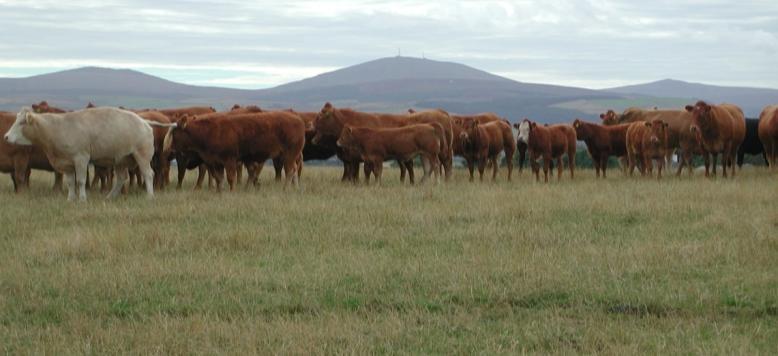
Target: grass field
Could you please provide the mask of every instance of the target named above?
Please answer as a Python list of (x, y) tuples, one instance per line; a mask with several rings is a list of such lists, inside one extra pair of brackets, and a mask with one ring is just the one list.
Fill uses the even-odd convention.
[(778, 176), (761, 169), (744, 170), (735, 180), (702, 178), (626, 179), (614, 170), (608, 181), (595, 181), (593, 170), (579, 170), (577, 179), (536, 185), (527, 172), (512, 182), (469, 184), (462, 169), (455, 172), (455, 182), (438, 186), (399, 186), (397, 169), (384, 170), (384, 187), (341, 185), (338, 168), (306, 168), (301, 189), (285, 191), (265, 173), (261, 189), (224, 193), (167, 190), (150, 202), (138, 193), (107, 203), (93, 192), (88, 203), (74, 204), (49, 191), (51, 176), (36, 172), (30, 193), (12, 195), (8, 176), (0, 178), (0, 221), (0, 351), (13, 354), (134, 353), (142, 354), (285, 353), (402, 353), (425, 354), (482, 353), (609, 353), (775, 354), (778, 350)]

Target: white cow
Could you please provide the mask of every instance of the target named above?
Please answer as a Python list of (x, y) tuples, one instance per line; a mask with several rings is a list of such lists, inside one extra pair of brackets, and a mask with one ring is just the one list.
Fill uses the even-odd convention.
[(16, 121), (5, 135), (5, 140), (14, 144), (39, 146), (44, 152), (55, 170), (64, 173), (68, 187), (68, 200), (76, 200), (76, 183), (78, 183), (79, 200), (86, 201), (85, 187), (89, 162), (97, 166), (114, 167), (117, 180), (107, 198), (115, 198), (128, 178), (128, 169), (138, 166), (144, 178), (148, 198), (153, 197), (153, 172), (149, 165), (154, 153), (154, 139), (151, 125), (160, 126), (172, 126), (145, 121), (133, 112), (111, 107), (104, 107), (59, 114), (50, 113), (42, 114), (34, 113), (31, 108), (25, 107), (17, 114)]

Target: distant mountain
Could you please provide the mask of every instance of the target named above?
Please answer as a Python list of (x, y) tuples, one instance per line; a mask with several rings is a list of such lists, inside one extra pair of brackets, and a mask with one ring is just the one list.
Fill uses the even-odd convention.
[(679, 98), (688, 98), (690, 104), (697, 100), (704, 100), (716, 103), (728, 102), (739, 105), (749, 117), (756, 117), (766, 105), (778, 103), (778, 90), (758, 88), (717, 86), (697, 83), (693, 83), (670, 79), (666, 79), (654, 82), (642, 84), (607, 89), (603, 91), (624, 95), (640, 95), (666, 98), (670, 97)]
[(88, 67), (23, 78), (0, 78), (0, 110), (17, 110), (22, 106), (46, 99), (53, 105), (68, 109), (82, 108), (90, 101), (97, 104), (141, 108), (164, 108), (189, 105), (208, 105), (223, 109), (235, 104), (255, 104), (271, 109), (292, 107), (304, 111), (318, 111), (325, 102), (329, 101), (338, 106), (368, 111), (391, 112), (404, 112), (409, 108), (442, 108), (454, 113), (474, 113), (492, 111), (514, 122), (526, 117), (545, 122), (568, 122), (577, 117), (592, 119), (608, 108), (620, 109), (630, 106), (677, 106), (692, 102), (698, 96), (714, 102), (729, 101), (743, 106), (749, 114), (767, 102), (778, 103), (778, 90), (716, 87), (673, 81), (663, 81), (635, 86), (598, 90), (519, 82), (461, 64), (408, 57), (393, 57), (380, 59), (344, 68), (269, 89), (251, 90), (193, 86), (173, 82), (133, 70)]

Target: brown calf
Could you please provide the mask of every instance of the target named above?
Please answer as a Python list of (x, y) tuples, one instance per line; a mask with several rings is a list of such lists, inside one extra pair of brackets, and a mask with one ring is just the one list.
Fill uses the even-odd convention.
[(424, 169), (424, 174), (422, 182), (429, 178), (430, 174), (434, 174), (439, 182), (439, 168), (440, 162), (439, 158), (446, 139), (443, 127), (437, 123), (430, 124), (416, 124), (395, 128), (371, 128), (346, 126), (337, 141), (337, 145), (359, 155), (365, 163), (366, 167), (375, 174), (376, 180), (380, 185), (382, 172), (383, 162), (388, 159), (395, 159), (401, 162), (411, 161), (417, 156), (421, 156)]
[(513, 155), (516, 149), (516, 142), (514, 141), (512, 131), (510, 125), (501, 120), (484, 123), (480, 123), (476, 120), (471, 118), (465, 118), (462, 123), (462, 130), (459, 135), (459, 141), (461, 145), (461, 151), (467, 162), (471, 183), (474, 179), (474, 168), (476, 161), (478, 164), (479, 178), (483, 182), (483, 176), (487, 163), (490, 162), (492, 166), (492, 181), (496, 180), (499, 164), (497, 159), (501, 151), (505, 153), (508, 169), (508, 180), (511, 180), (513, 164)]
[(636, 164), (640, 162), (640, 170), (642, 175), (652, 174), (653, 168), (653, 160), (656, 159), (658, 163), (658, 178), (661, 178), (662, 171), (664, 167), (668, 148), (668, 124), (660, 120), (655, 120), (651, 122), (635, 122), (629, 125), (626, 138), (627, 154), (629, 162), (629, 175), (633, 174)]
[(560, 181), (564, 167), (562, 159), (562, 155), (567, 154), (569, 168), (572, 180), (574, 178), (574, 174), (576, 147), (576, 132), (570, 125), (560, 124), (548, 126), (541, 126), (525, 118), (519, 126), (518, 140), (527, 143), (530, 158), (530, 162), (537, 181), (539, 181), (539, 167), (537, 160), (543, 157), (544, 163), (544, 181), (548, 183), (548, 174), (551, 160), (556, 159), (558, 166), (558, 178)]
[(602, 177), (606, 178), (606, 171), (608, 164), (608, 160), (610, 156), (621, 157), (627, 155), (626, 142), (626, 137), (629, 124), (613, 125), (609, 126), (586, 122), (576, 118), (573, 124), (576, 134), (577, 140), (583, 140), (592, 159), (598, 179), (602, 170)]

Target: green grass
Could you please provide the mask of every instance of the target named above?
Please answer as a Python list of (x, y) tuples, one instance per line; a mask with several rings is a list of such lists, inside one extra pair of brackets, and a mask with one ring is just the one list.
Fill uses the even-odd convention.
[(599, 353), (770, 354), (778, 351), (778, 176), (761, 169), (746, 170), (734, 180), (701, 178), (626, 179), (615, 169), (607, 181), (596, 181), (592, 170), (580, 170), (576, 179), (537, 185), (527, 172), (509, 182), (467, 184), (465, 170), (456, 170), (454, 182), (438, 186), (399, 186), (397, 169), (385, 170), (384, 187), (341, 185), (337, 168), (306, 168), (300, 190), (285, 190), (264, 174), (261, 188), (228, 193), (196, 192), (170, 190), (149, 201), (137, 192), (108, 203), (92, 191), (89, 203), (73, 204), (49, 190), (50, 175), (35, 173), (32, 190), (22, 195), (11, 194), (9, 178), (0, 179), (0, 351), (13, 354), (134, 353), (144, 354), (239, 353), (402, 353), (425, 354), (480, 353)]

